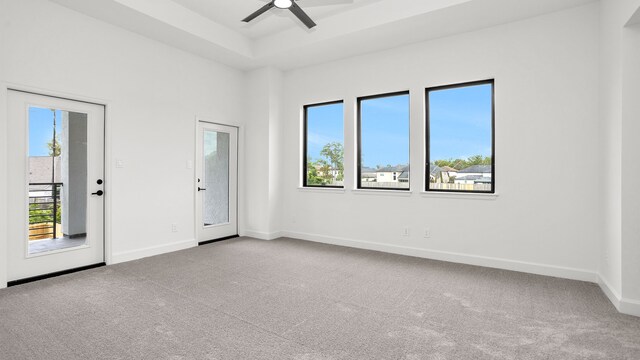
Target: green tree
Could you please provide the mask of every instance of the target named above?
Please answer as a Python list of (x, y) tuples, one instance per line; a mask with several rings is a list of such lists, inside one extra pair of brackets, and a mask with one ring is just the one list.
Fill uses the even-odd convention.
[[(41, 204), (29, 204), (29, 224), (52, 223), (53, 208), (53, 204), (39, 205)], [(56, 223), (61, 224), (61, 206), (59, 202), (57, 205)]]
[(319, 168), (319, 175), (322, 179), (325, 185), (326, 184), (330, 184), (333, 180), (332, 168), (330, 164), (326, 161), (322, 159), (319, 159), (316, 163)]
[(475, 155), (464, 159), (454, 159), (452, 158), (444, 160), (438, 160), (434, 161), (434, 164), (440, 167), (444, 167), (447, 166), (459, 170), (475, 165), (492, 165), (492, 158), (489, 156)]
[(56, 135), (55, 140), (55, 149), (54, 147), (53, 140), (48, 142), (47, 143), (47, 147), (49, 152), (49, 156), (54, 156), (56, 157), (61, 155), (62, 150), (60, 141), (58, 135)]
[(325, 145), (319, 154), (326, 158), (326, 161), (323, 161), (327, 168), (327, 171), (322, 170), (325, 177), (328, 176), (328, 181), (330, 181), (333, 177), (331, 170), (334, 169), (338, 172), (336, 179), (338, 181), (342, 181), (344, 178), (344, 151), (343, 144), (336, 142), (332, 142)]
[(483, 163), (484, 157), (481, 155), (475, 155), (468, 158), (467, 161), (469, 165), (480, 165)]
[(307, 159), (307, 185), (324, 185), (324, 181), (323, 180), (318, 174), (318, 172), (315, 164), (309, 156)]

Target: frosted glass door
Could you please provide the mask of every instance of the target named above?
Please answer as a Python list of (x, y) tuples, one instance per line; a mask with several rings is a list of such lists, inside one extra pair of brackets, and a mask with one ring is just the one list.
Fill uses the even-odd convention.
[(238, 128), (205, 122), (198, 122), (196, 173), (197, 223), (198, 241), (202, 242), (237, 235), (237, 158)]
[(230, 135), (227, 133), (209, 130), (204, 130), (204, 152), (202, 155), (204, 172), (201, 181), (204, 187), (203, 200), (203, 225), (206, 226), (225, 224), (229, 222), (229, 165)]

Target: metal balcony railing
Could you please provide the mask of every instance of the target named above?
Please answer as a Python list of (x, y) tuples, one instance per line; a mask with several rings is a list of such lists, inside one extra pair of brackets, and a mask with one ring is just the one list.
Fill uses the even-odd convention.
[(63, 183), (29, 183), (29, 240), (50, 239), (56, 239), (61, 229), (61, 205), (60, 196)]

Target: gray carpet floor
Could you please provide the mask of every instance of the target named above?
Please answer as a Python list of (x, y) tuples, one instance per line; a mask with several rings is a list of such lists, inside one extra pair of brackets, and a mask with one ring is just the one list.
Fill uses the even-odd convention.
[(640, 318), (618, 314), (595, 284), (449, 263), (287, 239), (268, 241), (241, 238), (73, 274), (0, 290), (0, 359), (285, 359), (308, 360), (336, 359), (640, 359)]

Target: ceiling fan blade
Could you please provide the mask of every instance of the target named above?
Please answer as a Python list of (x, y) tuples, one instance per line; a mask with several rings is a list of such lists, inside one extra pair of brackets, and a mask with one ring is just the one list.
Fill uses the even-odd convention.
[(352, 4), (355, 2), (352, 0), (300, 0), (304, 7), (310, 7), (321, 6), (330, 5), (345, 5)]
[(294, 2), (293, 0), (292, 5), (289, 9), (292, 13), (310, 29), (316, 26), (316, 23), (298, 6), (295, 1)]
[(275, 6), (273, 2), (274, 1), (272, 1), (262, 7), (241, 21), (246, 22), (248, 22), (247, 23), (269, 10)]

